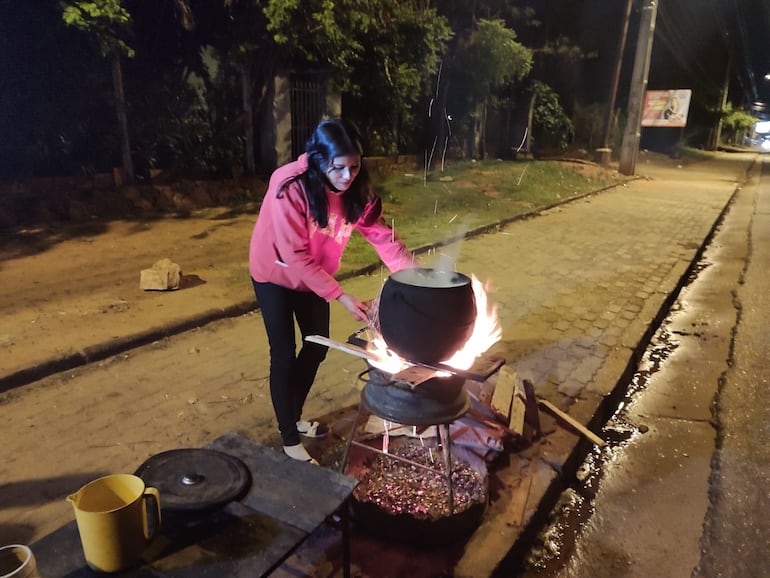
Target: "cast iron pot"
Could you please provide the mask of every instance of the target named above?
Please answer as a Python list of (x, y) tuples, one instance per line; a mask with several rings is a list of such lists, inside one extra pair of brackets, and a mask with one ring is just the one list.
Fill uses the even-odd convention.
[(429, 364), (445, 361), (463, 346), (472, 333), (476, 317), (476, 306), (471, 280), (461, 273), (424, 268), (403, 269), (391, 275), (385, 283), (380, 295), (378, 312), (380, 331), (389, 348), (401, 356), (411, 361)]

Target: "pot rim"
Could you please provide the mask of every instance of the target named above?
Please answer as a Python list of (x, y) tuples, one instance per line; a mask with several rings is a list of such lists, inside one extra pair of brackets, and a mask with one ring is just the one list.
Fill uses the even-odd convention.
[(401, 284), (428, 289), (448, 289), (465, 287), (471, 284), (471, 280), (469, 276), (459, 272), (439, 269), (427, 268), (409, 268), (400, 270), (390, 275), (390, 279)]

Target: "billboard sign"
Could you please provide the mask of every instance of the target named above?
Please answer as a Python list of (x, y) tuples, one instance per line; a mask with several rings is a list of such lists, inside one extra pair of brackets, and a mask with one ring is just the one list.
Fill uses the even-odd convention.
[(676, 90), (649, 90), (645, 92), (644, 104), (641, 123), (641, 127), (682, 127), (686, 126), (687, 117), (692, 91), (688, 89), (678, 89)]

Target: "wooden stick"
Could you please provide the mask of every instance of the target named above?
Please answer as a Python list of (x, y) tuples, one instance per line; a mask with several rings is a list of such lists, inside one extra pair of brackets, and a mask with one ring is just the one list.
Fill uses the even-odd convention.
[(305, 340), (311, 342), (322, 345), (371, 361), (376, 361), (376, 357), (372, 354), (364, 349), (356, 345), (343, 343), (318, 335), (305, 336)]
[(566, 422), (571, 426), (595, 444), (601, 447), (606, 445), (606, 442), (567, 414), (559, 409), (552, 403), (544, 399), (538, 398), (538, 403), (544, 407), (556, 416)]
[[(363, 348), (354, 344), (342, 343), (320, 335), (312, 335), (305, 337), (306, 341), (312, 342), (345, 352), (365, 359), (371, 361), (378, 361), (377, 357)], [(488, 375), (479, 375), (472, 370), (462, 370), (440, 363), (430, 364), (405, 360), (406, 366), (423, 368), (432, 371), (445, 372), (469, 379), (474, 381), (483, 382), (488, 378)], [(490, 366), (494, 371), (505, 362), (501, 360), (492, 360), (494, 364)], [(424, 375), (421, 380), (428, 379)]]
[[(490, 404), (491, 409), (504, 420), (507, 422), (511, 419), (512, 407), (512, 401), (517, 383), (518, 377), (515, 371), (508, 366), (503, 366), (499, 372)], [(511, 429), (518, 430), (517, 426)]]
[(513, 436), (518, 436), (521, 434), (515, 431), (504, 425), (486, 418), (483, 414), (472, 408), (469, 408), (468, 414), (474, 419), (482, 424), (487, 426), (500, 432), (505, 432)]

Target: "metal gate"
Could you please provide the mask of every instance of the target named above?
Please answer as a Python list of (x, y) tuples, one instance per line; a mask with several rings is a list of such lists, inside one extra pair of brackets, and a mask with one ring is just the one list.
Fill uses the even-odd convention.
[(306, 142), (325, 113), (325, 88), (321, 75), (296, 74), (291, 76), (290, 93), (291, 119), (291, 136), (292, 158), (296, 158), (305, 151)]

